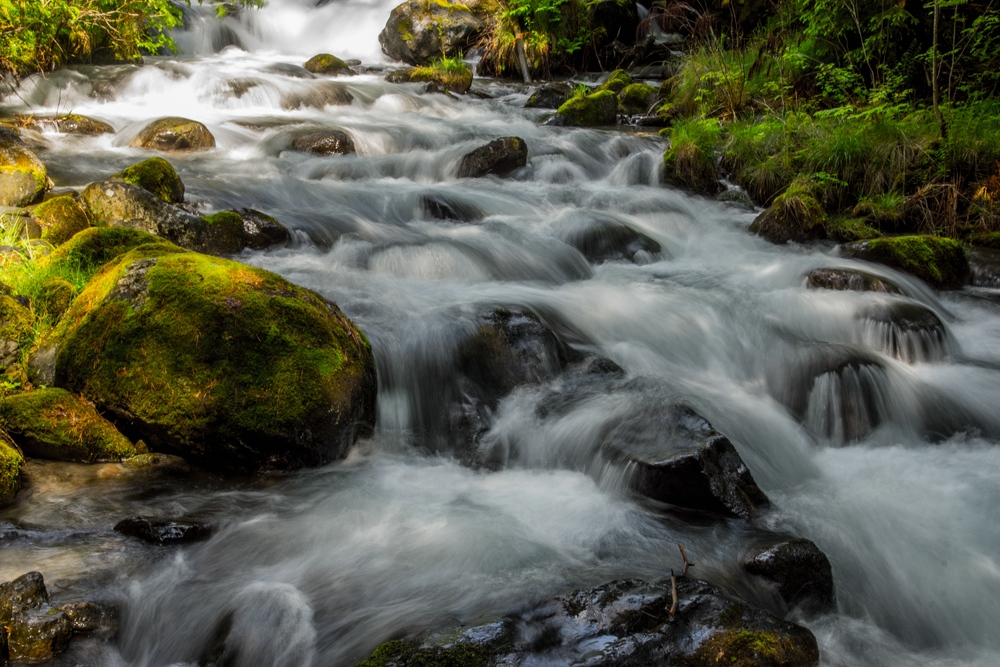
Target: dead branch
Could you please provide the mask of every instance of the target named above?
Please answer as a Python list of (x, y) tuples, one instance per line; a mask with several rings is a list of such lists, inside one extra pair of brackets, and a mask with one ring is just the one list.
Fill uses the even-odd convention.
[(689, 568), (695, 565), (689, 561), (682, 544), (678, 543), (678, 547), (683, 561), (683, 567), (680, 575), (676, 575), (671, 568), (671, 590), (672, 602), (668, 614), (671, 619), (675, 618), (679, 604), (679, 597), (677, 587), (678, 576), (685, 577)]

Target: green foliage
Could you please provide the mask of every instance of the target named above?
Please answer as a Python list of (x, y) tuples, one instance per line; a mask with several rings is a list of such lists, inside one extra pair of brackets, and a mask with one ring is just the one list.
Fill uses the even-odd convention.
[(515, 70), (517, 66), (516, 46), (519, 38), (530, 70), (535, 73), (545, 75), (550, 72), (552, 65), (561, 66), (578, 56), (593, 39), (595, 27), (590, 24), (588, 9), (596, 0), (501, 0), (485, 43), (486, 59), (498, 73)]
[(706, 119), (690, 119), (676, 123), (670, 130), (670, 145), (664, 156), (664, 178), (669, 183), (705, 194), (715, 194), (719, 188), (716, 165), (716, 153), (721, 137), (721, 126), (715, 118)]

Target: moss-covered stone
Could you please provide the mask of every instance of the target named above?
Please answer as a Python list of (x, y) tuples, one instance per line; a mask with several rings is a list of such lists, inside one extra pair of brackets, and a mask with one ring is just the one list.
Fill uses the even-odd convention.
[(404, 62), (411, 65), (425, 65), (443, 56), (449, 58), (459, 56), (473, 47), (486, 24), (480, 17), (495, 13), (495, 3), (480, 3), (475, 12), (467, 5), (446, 0), (407, 0), (393, 9), (384, 28), (378, 37), (382, 50), (390, 59)]
[(959, 289), (967, 283), (971, 271), (963, 246), (956, 240), (926, 235), (889, 237), (851, 243), (841, 247), (841, 256), (880, 263), (910, 273), (938, 289)]
[(215, 138), (204, 124), (194, 120), (178, 117), (165, 117), (153, 121), (143, 128), (130, 144), (134, 147), (167, 152), (194, 151), (206, 150), (216, 147)]
[(52, 185), (44, 165), (24, 143), (16, 132), (7, 128), (0, 127), (0, 206), (24, 206), (39, 201)]
[(77, 268), (89, 275), (105, 264), (140, 246), (152, 244), (161, 244), (169, 246), (163, 239), (147, 232), (125, 227), (92, 227), (81, 232), (51, 253), (44, 261), (51, 264), (63, 263)]
[(718, 193), (721, 188), (718, 177), (714, 152), (693, 138), (672, 141), (664, 156), (664, 182), (699, 194), (712, 195)]
[(393, 640), (380, 645), (369, 658), (355, 665), (355, 667), (490, 667), (496, 664), (501, 656), (510, 651), (513, 645), (514, 625), (508, 621), (500, 621), (487, 625), (431, 635), (417, 639)]
[(356, 74), (345, 61), (330, 54), (323, 53), (312, 57), (304, 64), (304, 68), (310, 72), (316, 74), (335, 75), (333, 76), (345, 75), (350, 76)]
[(501, 177), (506, 176), (515, 170), (526, 165), (528, 151), (526, 142), (519, 137), (499, 137), (465, 155), (460, 161), (457, 174), (459, 178), (480, 178), (491, 174)]
[(842, 243), (879, 238), (883, 235), (879, 230), (867, 223), (864, 219), (837, 217), (826, 221), (826, 235), (830, 238)]
[(88, 136), (94, 136), (102, 134), (113, 134), (115, 131), (111, 124), (78, 114), (68, 114), (59, 116), (46, 118), (22, 116), (18, 119), (25, 127), (38, 130), (54, 127), (59, 132), (69, 134), (78, 134)]
[(273, 217), (253, 209), (244, 208), (231, 211), (241, 217), (243, 224), (243, 241), (247, 248), (256, 249), (263, 249), (291, 241), (291, 232), (286, 227)]
[(90, 221), (82, 206), (72, 196), (64, 195), (47, 200), (33, 209), (32, 215), (41, 229), (41, 238), (54, 246), (64, 243), (77, 233), (89, 227)]
[(975, 246), (985, 247), (1000, 250), (1000, 232), (984, 232), (971, 235), (968, 239), (969, 243)]
[(31, 340), (34, 323), (34, 318), (30, 310), (9, 295), (0, 295), (0, 368), (6, 368), (19, 360), (21, 356), (22, 347)]
[(21, 486), (22, 477), (25, 469), (25, 464), (23, 456), (6, 433), (0, 431), (0, 507), (10, 504), (15, 498)]
[(703, 642), (694, 653), (680, 662), (683, 667), (716, 667), (721, 664), (730, 667), (784, 667), (815, 664), (815, 654), (810, 647), (804, 647), (801, 642), (776, 632), (751, 629), (731, 629), (713, 635)]
[(130, 441), (117, 431), (113, 425), (97, 413), (93, 406), (60, 388), (46, 388), (14, 395), (0, 400), (0, 423), (25, 454), (30, 457), (79, 462), (120, 461), (139, 453)]
[(420, 66), (392, 72), (386, 76), (386, 81), (393, 83), (408, 83), (415, 82), (434, 83), (439, 85), (445, 90), (461, 94), (467, 93), (471, 86), (473, 78), (472, 71), (467, 66), (457, 71), (450, 71), (443, 68), (431, 66)]
[(614, 93), (619, 93), (632, 83), (631, 77), (623, 70), (618, 69), (613, 71), (605, 81), (597, 87), (596, 91), (610, 91)]
[(619, 109), (621, 113), (629, 115), (640, 115), (649, 113), (658, 100), (658, 90), (652, 86), (644, 83), (633, 83), (624, 87), (618, 95), (619, 105)]
[(0, 625), (6, 635), (9, 658), (17, 664), (47, 662), (67, 647), (73, 632), (72, 624), (66, 614), (59, 609), (50, 606), (47, 592), (41, 573), (31, 572), (9, 582), (0, 584)]
[(618, 104), (616, 94), (609, 90), (602, 90), (591, 94), (573, 97), (557, 109), (556, 119), (558, 124), (573, 126), (594, 126), (613, 125), (616, 121)]
[(321, 464), (345, 455), (358, 432), (370, 429), (374, 418), (375, 374), (371, 348), (364, 337), (334, 304), (267, 271), (196, 253), (165, 254), (152, 245), (136, 249), (100, 270), (53, 330), (52, 343), (58, 347), (54, 383), (88, 397), (128, 435), (145, 440), (154, 450), (176, 453), (216, 470), (238, 472)]
[(43, 312), (49, 317), (50, 321), (55, 321), (67, 310), (78, 292), (76, 287), (66, 279), (58, 277), (46, 279), (42, 284), (42, 300), (41, 307)]
[(244, 248), (243, 235), (243, 218), (238, 214), (232, 211), (224, 211), (204, 216), (203, 219), (208, 223), (207, 244), (213, 254), (226, 255), (237, 253)]
[(574, 90), (569, 84), (561, 82), (553, 82), (544, 84), (532, 92), (525, 104), (525, 108), (534, 108), (557, 109), (574, 95)]
[(754, 220), (749, 229), (750, 232), (762, 236), (773, 243), (782, 244), (792, 241), (802, 243), (821, 238), (825, 235), (825, 213), (815, 197), (807, 181), (803, 179), (796, 179), (788, 187), (769, 207)]
[(130, 166), (112, 176), (109, 180), (118, 181), (137, 186), (150, 192), (165, 202), (173, 204), (178, 204), (184, 202), (185, 190), (183, 182), (171, 164), (165, 159), (158, 157), (153, 157)]

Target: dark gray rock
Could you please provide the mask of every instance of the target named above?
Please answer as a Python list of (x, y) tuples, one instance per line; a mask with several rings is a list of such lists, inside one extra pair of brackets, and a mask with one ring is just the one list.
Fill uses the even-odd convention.
[(213, 531), (208, 524), (184, 521), (161, 520), (140, 516), (135, 516), (123, 520), (114, 526), (114, 530), (124, 535), (138, 539), (151, 544), (162, 545), (169, 545), (186, 544), (208, 539)]
[(580, 219), (565, 227), (560, 234), (562, 240), (576, 248), (591, 262), (597, 264), (609, 261), (622, 261), (638, 262), (651, 260), (662, 252), (662, 247), (657, 241), (631, 227), (625, 223), (617, 220), (595, 217), (591, 219)]
[(111, 638), (117, 635), (119, 627), (119, 614), (117, 608), (108, 604), (91, 601), (82, 601), (63, 605), (59, 608), (69, 619), (74, 632), (78, 634), (93, 634), (105, 638)]
[(58, 609), (49, 606), (48, 595), (42, 575), (37, 572), (30, 572), (12, 581), (0, 585), (0, 623), (7, 636), (7, 648), (10, 660), (34, 663), (48, 661), (66, 649), (72, 636), (72, 625), (65, 613)]
[(402, 61), (411, 65), (426, 65), (443, 56), (454, 57), (471, 49), (486, 24), (465, 5), (445, 1), (437, 2), (421, 2), (417, 0), (409, 0), (393, 9), (384, 28), (378, 37), (383, 53), (393, 60)]
[(527, 146), (522, 138), (510, 136), (495, 139), (467, 154), (460, 161), (457, 174), (459, 178), (477, 178), (492, 175), (503, 177), (527, 164)]
[(749, 574), (761, 577), (774, 585), (779, 596), (789, 608), (801, 607), (811, 611), (829, 611), (834, 605), (835, 595), (832, 568), (827, 556), (810, 540), (803, 538), (793, 538), (767, 547), (748, 557), (742, 565)]
[(856, 315), (861, 327), (861, 342), (905, 362), (941, 361), (949, 354), (949, 338), (946, 326), (936, 314), (924, 305), (911, 301), (893, 300), (867, 306)]
[(574, 89), (569, 84), (560, 82), (554, 83), (547, 83), (535, 89), (525, 104), (525, 108), (557, 109), (565, 103), (574, 93)]
[(297, 151), (310, 152), (322, 155), (347, 154), (352, 154), (356, 152), (355, 144), (348, 134), (341, 130), (323, 129), (305, 132), (294, 137), (291, 143), (291, 148)]
[(866, 272), (850, 269), (815, 269), (806, 275), (806, 287), (814, 289), (847, 290), (856, 291), (866, 291), (898, 294), (902, 291), (890, 281)]
[(232, 212), (240, 216), (243, 222), (243, 239), (245, 247), (252, 249), (263, 249), (277, 245), (281, 245), (291, 241), (291, 232), (275, 218), (256, 210), (248, 208), (240, 208)]

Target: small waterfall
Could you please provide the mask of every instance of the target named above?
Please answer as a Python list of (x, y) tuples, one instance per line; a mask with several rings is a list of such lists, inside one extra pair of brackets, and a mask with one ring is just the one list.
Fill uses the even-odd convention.
[(808, 395), (803, 425), (816, 436), (837, 443), (847, 443), (861, 440), (886, 421), (890, 415), (886, 397), (892, 392), (885, 371), (877, 366), (863, 365), (849, 365), (837, 372), (827, 372), (817, 377)]
[(938, 362), (945, 360), (951, 355), (951, 342), (945, 325), (937, 315), (925, 306), (912, 302), (893, 301), (872, 306), (861, 311), (857, 317), (858, 324), (856, 342), (907, 363)]

